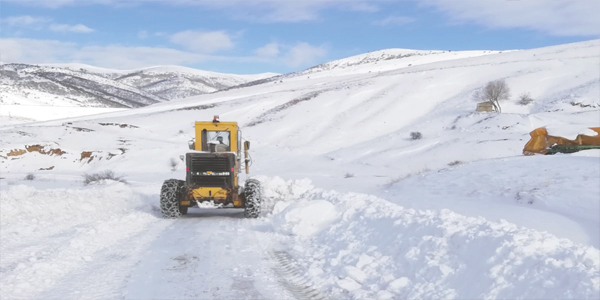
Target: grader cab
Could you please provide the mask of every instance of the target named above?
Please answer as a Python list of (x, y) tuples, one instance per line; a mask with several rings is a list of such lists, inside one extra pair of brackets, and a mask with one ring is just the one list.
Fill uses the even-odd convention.
[(259, 181), (255, 179), (247, 179), (243, 188), (239, 184), (239, 176), (242, 172), (242, 165), (248, 175), (250, 161), (248, 153), (250, 142), (246, 141), (242, 143), (241, 133), (236, 122), (220, 122), (219, 117), (215, 116), (212, 122), (195, 122), (195, 138), (188, 143), (191, 151), (185, 154), (186, 170), (186, 180), (169, 179), (164, 182), (161, 189), (160, 204), (162, 213), (165, 218), (177, 218), (188, 213), (188, 207), (202, 207), (206, 205), (221, 208), (244, 208), (246, 218), (257, 218), (260, 213), (261, 198)]

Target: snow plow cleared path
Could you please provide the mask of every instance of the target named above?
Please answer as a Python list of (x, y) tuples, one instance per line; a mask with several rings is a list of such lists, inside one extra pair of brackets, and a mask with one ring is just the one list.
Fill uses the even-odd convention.
[[(108, 185), (68, 190), (42, 190), (20, 185), (2, 194), (2, 220), (12, 218), (13, 222), (2, 224), (2, 237), (0, 267), (0, 299), (30, 298), (43, 299), (296, 299), (281, 283), (282, 279), (275, 272), (278, 262), (271, 257), (273, 240), (263, 221), (244, 219), (244, 210), (190, 209), (189, 215), (177, 220), (163, 219), (156, 204), (158, 195), (146, 197), (135, 193), (128, 186), (118, 183), (108, 183)], [(33, 204), (34, 200), (43, 195), (49, 199), (42, 204)], [(79, 204), (84, 208), (77, 213)]]

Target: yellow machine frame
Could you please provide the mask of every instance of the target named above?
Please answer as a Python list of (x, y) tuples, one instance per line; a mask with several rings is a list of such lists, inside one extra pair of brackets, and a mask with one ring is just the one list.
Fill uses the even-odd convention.
[[(213, 122), (195, 122), (195, 137), (194, 150), (198, 151), (202, 151), (203, 143), (205, 146), (208, 141), (203, 139), (203, 131), (224, 131), (229, 132), (229, 152), (233, 152), (237, 154), (234, 168), (233, 169), (233, 189), (226, 189), (219, 187), (201, 187), (193, 189), (188, 189), (188, 196), (181, 199), (180, 204), (186, 206), (190, 206), (192, 201), (213, 201), (217, 204), (227, 202), (228, 197), (234, 207), (239, 208), (244, 207), (243, 199), (238, 194), (239, 185), (238, 184), (238, 175), (240, 171), (241, 159), (241, 138), (237, 122), (219, 122), (216, 116)], [(244, 150), (247, 158), (247, 151), (248, 144)], [(246, 172), (248, 173), (247, 163), (246, 165)]]

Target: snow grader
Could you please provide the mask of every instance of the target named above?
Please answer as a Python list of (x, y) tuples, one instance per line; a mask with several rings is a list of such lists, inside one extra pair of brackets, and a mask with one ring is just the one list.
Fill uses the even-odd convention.
[(188, 213), (188, 207), (244, 208), (246, 218), (258, 218), (261, 208), (261, 199), (260, 182), (255, 179), (246, 179), (243, 187), (239, 185), (239, 178), (242, 171), (242, 156), (246, 174), (249, 172), (250, 157), (248, 153), (250, 146), (249, 140), (242, 143), (241, 132), (236, 122), (221, 122), (216, 115), (212, 122), (195, 122), (195, 138), (189, 141), (190, 152), (185, 154), (186, 172), (186, 180), (170, 179), (163, 182), (160, 197), (160, 207), (164, 218), (178, 218)]
[(596, 149), (600, 149), (600, 127), (591, 127), (589, 128), (597, 134), (593, 136), (580, 134), (573, 140), (562, 137), (549, 135), (546, 128), (541, 127), (530, 132), (531, 138), (525, 146), (523, 150), (523, 155), (545, 154), (547, 155), (559, 153), (574, 153), (583, 150)]

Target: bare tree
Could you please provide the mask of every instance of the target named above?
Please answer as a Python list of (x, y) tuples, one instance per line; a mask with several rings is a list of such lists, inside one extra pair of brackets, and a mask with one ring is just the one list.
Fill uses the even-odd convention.
[(501, 108), (499, 102), (501, 100), (507, 100), (510, 96), (510, 90), (508, 86), (505, 81), (502, 79), (489, 82), (483, 87), (476, 91), (473, 96), (475, 100), (482, 102), (487, 102), (491, 103), (495, 111), (501, 112)]

